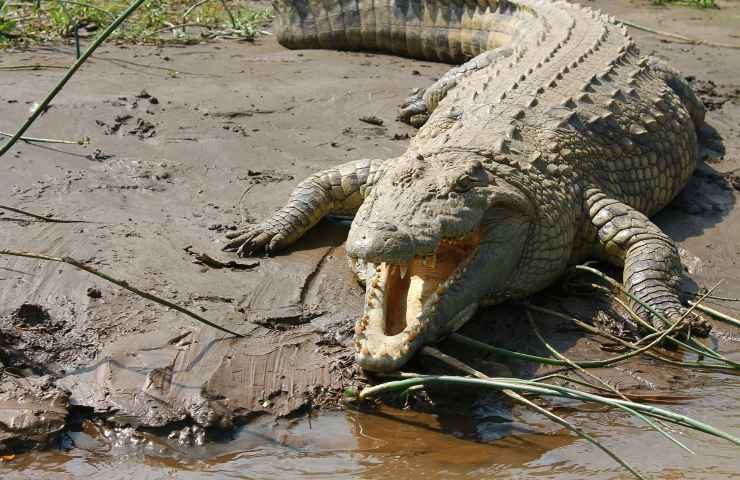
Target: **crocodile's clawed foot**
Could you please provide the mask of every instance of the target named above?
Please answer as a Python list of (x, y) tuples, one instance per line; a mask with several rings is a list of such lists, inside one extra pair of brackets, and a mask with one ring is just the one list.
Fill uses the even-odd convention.
[(269, 223), (261, 223), (256, 225), (250, 226), (239, 231), (226, 234), (226, 238), (230, 241), (221, 249), (224, 251), (235, 251), (237, 255), (243, 257), (250, 256), (259, 251), (263, 250), (267, 253), (277, 250), (286, 243), (286, 238), (279, 230)]
[(417, 88), (412, 91), (411, 95), (408, 96), (405, 102), (401, 105), (399, 115), (399, 120), (417, 128), (422, 127), (429, 117), (429, 113), (424, 98), (424, 90)]
[[(676, 322), (681, 322), (681, 326), (678, 329), (678, 335), (685, 338), (691, 336), (704, 337), (708, 336), (712, 328), (710, 322), (699, 313), (695, 311), (685, 314), (686, 310), (679, 312), (675, 311), (667, 312), (660, 312), (665, 319), (650, 315), (651, 322), (657, 330), (662, 331), (668, 328)], [(670, 324), (666, 324), (666, 319)]]

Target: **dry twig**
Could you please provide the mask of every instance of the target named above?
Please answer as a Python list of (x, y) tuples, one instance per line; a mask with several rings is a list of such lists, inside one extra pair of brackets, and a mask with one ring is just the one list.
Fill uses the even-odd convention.
[(39, 215), (35, 214), (19, 209), (2, 205), (0, 205), (0, 209), (6, 210), (23, 215), (31, 217), (44, 222), (55, 223), (91, 223), (83, 220), (69, 220), (57, 219)]
[(0, 255), (6, 255), (30, 258), (56, 262), (65, 263), (92, 274), (117, 285), (131, 292), (161, 305), (166, 306), (182, 313), (194, 319), (199, 322), (207, 325), (221, 331), (237, 337), (243, 337), (242, 335), (218, 325), (193, 312), (182, 307), (176, 304), (151, 294), (138, 289), (128, 284), (128, 282), (116, 279), (87, 265), (82, 262), (69, 257), (55, 257), (29, 252), (16, 251), (4, 249), (0, 249)]
[(643, 31), (657, 35), (675, 39), (687, 43), (695, 45), (704, 45), (725, 48), (736, 49), (740, 49), (740, 45), (734, 44), (729, 44), (705, 41), (705, 40), (696, 39), (673, 33), (655, 29), (630, 21), (620, 19), (619, 22), (630, 27)]

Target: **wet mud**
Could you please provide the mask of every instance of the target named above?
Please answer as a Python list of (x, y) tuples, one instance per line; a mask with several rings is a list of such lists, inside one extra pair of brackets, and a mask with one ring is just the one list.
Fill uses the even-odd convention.
[[(422, 474), (431, 478), (627, 478), (608, 459), (554, 424), (489, 394), (434, 391), (390, 401), (391, 406), (345, 404), (342, 394), (366, 381), (352, 361), (351, 339), (364, 294), (348, 269), (343, 248), (348, 223), (326, 220), (288, 251), (271, 258), (241, 259), (220, 251), (225, 233), (258, 220), (280, 206), (296, 183), (317, 170), (358, 158), (389, 158), (402, 152), (415, 130), (395, 120), (397, 108), (411, 88), (427, 86), (449, 66), (367, 53), (285, 50), (268, 36), (253, 44), (225, 42), (182, 47), (103, 46), (28, 133), (35, 137), (91, 140), (88, 146), (20, 143), (0, 165), (0, 203), (39, 214), (85, 223), (48, 223), (0, 209), (0, 246), (73, 257), (245, 335), (235, 339), (69, 266), (8, 257), (0, 259), (0, 450), (18, 455), (0, 467), (3, 478), (132, 478), (306, 477), (337, 478)], [(716, 295), (740, 298), (740, 215), (736, 207), (740, 186), (740, 51), (676, 43), (637, 30), (633, 33), (644, 53), (664, 57), (691, 79), (708, 109), (709, 129), (702, 134), (705, 160), (686, 189), (655, 221), (679, 244), (688, 275), (684, 288), (689, 294), (723, 281)], [(652, 458), (640, 447), (657, 444), (654, 436), (618, 413), (564, 404), (557, 410), (605, 441), (639, 467), (661, 478), (733, 478), (740, 471), (735, 450), (724, 444), (681, 431), (697, 456), (661, 444)], [(681, 400), (671, 407), (739, 434), (736, 377), (668, 367), (640, 358), (595, 373), (630, 393), (670, 394)], [(740, 9), (734, 2), (719, 2), (722, 10), (659, 9), (642, 2), (588, 2), (624, 19), (717, 42), (735, 43)], [(505, 348), (547, 356), (518, 306), (483, 309), (463, 333)], [(12, 131), (28, 114), (30, 106), (59, 78), (59, 70), (0, 71), (0, 131)], [(619, 312), (607, 299), (560, 286), (538, 295), (534, 302), (614, 329)], [(614, 347), (549, 316), (534, 317), (549, 341), (572, 359), (612, 357)], [(487, 356), (446, 342), (440, 347), (489, 374), (542, 375), (555, 369)], [(68, 65), (75, 55), (72, 46), (49, 46), (2, 53), (0, 65)], [(709, 341), (731, 358), (740, 359), (740, 331), (717, 323)], [(710, 306), (738, 316), (739, 302), (708, 300)], [(440, 366), (419, 360), (412, 367), (434, 371)]]

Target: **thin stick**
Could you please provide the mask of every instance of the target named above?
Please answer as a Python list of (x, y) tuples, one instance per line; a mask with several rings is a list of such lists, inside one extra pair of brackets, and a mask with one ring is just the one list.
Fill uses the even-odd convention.
[[(597, 269), (584, 265), (577, 265), (573, 269), (588, 272), (599, 277), (628, 296), (631, 299), (645, 308), (653, 315), (668, 324), (672, 323), (663, 315), (659, 313), (648, 304), (637, 297), (627, 290), (623, 285)], [(730, 364), (735, 368), (740, 368), (740, 364), (727, 359), (722, 355), (699, 342), (693, 339), (689, 339), (694, 346), (690, 346), (672, 337), (667, 337), (669, 341), (680, 345), (701, 355), (706, 355)], [(639, 316), (627, 306), (628, 311), (635, 319), (647, 328), (657, 333), (657, 330), (639, 317)], [(710, 293), (721, 284), (721, 280), (708, 292)]]
[(504, 388), (503, 392), (512, 399), (524, 404), (535, 410), (557, 423), (565, 427), (597, 447), (604, 452), (624, 468), (634, 475), (637, 479), (646, 479), (628, 463), (607, 447), (585, 432), (566, 420), (547, 409), (538, 405), (515, 392)]
[(52, 223), (91, 223), (86, 221), (80, 220), (68, 220), (56, 219), (38, 215), (22, 210), (11, 207), (0, 205), (0, 209), (8, 210), (13, 212), (31, 217), (41, 221)]
[(124, 20), (130, 16), (145, 0), (133, 0), (129, 7), (116, 18), (92, 43), (85, 51), (79, 59), (69, 68), (67, 72), (57, 84), (52, 89), (37, 107), (26, 121), (15, 133), (11, 138), (0, 147), (0, 158), (4, 155), (23, 135), (33, 123), (46, 109), (54, 97), (59, 93), (69, 80), (92, 54)]
[[(562, 425), (599, 448), (638, 478), (643, 478), (634, 468), (607, 447), (563, 418), (525, 398), (510, 389), (501, 389), (503, 393), (514, 400), (532, 408), (550, 419)], [(479, 379), (490, 380), (491, 378), (459, 360), (431, 347), (424, 347), (421, 352), (422, 353), (437, 359), (455, 368)], [(673, 440), (668, 434), (661, 429), (653, 422), (637, 412), (628, 409), (630, 413), (634, 414), (659, 431)], [(683, 445), (676, 441), (679, 445)]]
[[(530, 310), (526, 310), (526, 314), (528, 318), (529, 322), (538, 338), (553, 355), (567, 362), (577, 370), (583, 374), (594, 379), (606, 387), (610, 391), (624, 400), (631, 401), (624, 394), (604, 380), (580, 367), (559, 351), (550, 345), (542, 335), (534, 320)], [(660, 426), (637, 412), (630, 410), (629, 413), (637, 416), (670, 441), (691, 454), (696, 454), (686, 446), (671, 435)], [(658, 337), (655, 342), (650, 344), (650, 346), (661, 341), (662, 337)], [(670, 328), (663, 333), (663, 336), (668, 335)]]
[[(544, 364), (560, 366), (568, 366), (566, 362), (555, 359), (518, 352), (505, 349), (484, 343), (458, 333), (453, 333), (447, 338), (449, 339), (478, 349), (485, 350), (498, 355)], [(587, 368), (596, 368), (604, 366), (601, 361), (583, 361), (578, 364)]]
[[(671, 333), (679, 327), (684, 320), (693, 312), (697, 305), (703, 301), (709, 295), (719, 286), (719, 282), (708, 291), (699, 300), (696, 305), (693, 305), (681, 315), (681, 317), (667, 329), (660, 333), (658, 337), (643, 348), (647, 349), (654, 346), (667, 337), (669, 333)], [(702, 351), (716, 359), (727, 363), (735, 367), (740, 367), (740, 365), (730, 360), (728, 360), (721, 355), (715, 354), (714, 350), (707, 350), (701, 349)], [(630, 312), (636, 317), (639, 321), (639, 317), (635, 312)], [(654, 327), (653, 329), (657, 334), (658, 332)]]
[(206, 3), (211, 0), (200, 0), (191, 6), (187, 9), (186, 10), (183, 15), (183, 19), (187, 17), (193, 10)]
[[(669, 330), (661, 335), (649, 345), (639, 348), (633, 345), (634, 349), (627, 353), (602, 360), (573, 361), (572, 363), (561, 359), (559, 360), (514, 352), (489, 345), (466, 336), (454, 332), (449, 338), (472, 347), (478, 348), (490, 351), (494, 353), (512, 357), (546, 364), (564, 366), (571, 366), (575, 365), (582, 368), (602, 368), (638, 355), (646, 351), (666, 337), (666, 335), (673, 330)], [(534, 307), (527, 304), (522, 304), (527, 308), (533, 307), (532, 310), (537, 310), (542, 307)]]
[[(547, 409), (538, 405), (515, 392), (509, 389), (503, 389), (502, 392), (510, 398), (536, 410), (550, 419), (562, 425), (599, 448), (630, 472), (639, 478), (642, 478), (629, 464), (612, 451), (566, 420)], [(430, 356), (439, 360), (454, 368), (474, 377), (490, 381), (490, 377), (459, 360), (431, 347), (424, 347), (420, 353)], [(669, 440), (690, 453), (694, 453), (682, 443), (677, 440), (656, 423), (640, 413), (626, 406), (620, 406), (618, 407), (630, 414), (635, 416)]]
[(514, 391), (569, 398), (577, 400), (594, 402), (616, 407), (625, 406), (652, 416), (657, 416), (665, 420), (692, 428), (728, 441), (740, 447), (740, 439), (721, 430), (687, 416), (682, 415), (661, 408), (618, 399), (613, 399), (556, 385), (544, 384), (520, 379), (492, 377), (487, 380), (476, 378), (467, 378), (451, 376), (425, 376), (423, 377), (388, 382), (363, 389), (359, 396), (360, 399), (365, 399), (386, 391), (405, 390), (410, 386), (435, 384), (474, 385), (500, 390), (508, 388)]
[(608, 390), (625, 400), (629, 400), (620, 391), (602, 379), (588, 372), (556, 349), (544, 338), (536, 324), (530, 310), (526, 309), (525, 312), (529, 322), (535, 334), (543, 345), (547, 348), (547, 350), (558, 358), (566, 362), (575, 369), (585, 375), (594, 379), (603, 385)]
[[(712, 295), (705, 297), (713, 300), (717, 300), (731, 302), (740, 302), (740, 298), (728, 297)], [(690, 295), (694, 297), (700, 297), (701, 295), (700, 293), (684, 290), (683, 293), (687, 295)]]
[[(705, 433), (722, 438), (740, 446), (740, 438), (736, 437), (690, 417), (685, 416), (660, 408), (629, 401), (617, 399), (608, 399), (605, 397), (588, 393), (573, 389), (556, 385), (549, 385), (547, 386), (561, 393), (567, 394), (570, 398), (593, 401), (617, 407), (622, 405), (665, 420), (685, 426), (696, 429)], [(519, 381), (532, 385), (536, 382), (525, 381)], [(603, 400), (611, 400), (606, 402)]]
[[(549, 309), (525, 303), (525, 307), (537, 311), (570, 321), (589, 332), (616, 342), (631, 349), (637, 349), (641, 347), (611, 334), (602, 331), (574, 317)], [(665, 363), (676, 366), (721, 371), (730, 371), (734, 372), (737, 370), (732, 367), (714, 364), (710, 364), (695, 362), (678, 361), (662, 356), (650, 351), (645, 351), (644, 354)]]
[(562, 374), (558, 373), (553, 373), (531, 379), (532, 381), (541, 382), (546, 380), (555, 379), (555, 378), (564, 380), (564, 381), (576, 384), (597, 390), (607, 393), (611, 392), (609, 389), (593, 384), (587, 382), (583, 380), (572, 378)]
[[(26, 142), (45, 143), (61, 144), (80, 145), (84, 145), (89, 143), (89, 139), (81, 139), (76, 141), (53, 139), (30, 137), (23, 136), (18, 139)], [(0, 131), (0, 136), (8, 137), (12, 137), (14, 135), (6, 132)]]
[[(618, 297), (615, 296), (611, 298), (618, 303), (629, 315), (633, 320), (646, 330), (656, 333), (659, 331), (655, 327), (640, 317), (628, 304)], [(705, 352), (676, 338), (671, 336), (666, 338), (666, 340), (675, 345), (703, 356), (705, 353), (711, 357), (717, 359), (723, 359), (723, 357), (715, 352), (711, 353)], [(645, 337), (636, 342), (639, 343), (643, 341), (648, 337)], [(591, 285), (596, 286), (596, 283)]]
[(149, 300), (176, 310), (198, 321), (221, 331), (237, 337), (244, 337), (242, 335), (220, 326), (208, 320), (197, 314), (178, 305), (143, 291), (131, 286), (125, 281), (115, 279), (79, 261), (69, 257), (53, 257), (34, 253), (0, 249), (0, 255), (9, 255), (63, 263), (66, 263), (80, 269), (106, 280)]
[(0, 66), (0, 70), (5, 71), (16, 71), (29, 70), (52, 69), (64, 69), (69, 68), (65, 66), (49, 65), (44, 65), (36, 64), (34, 65), (18, 65)]
[(235, 18), (226, 3), (226, 0), (220, 0), (220, 2), (227, 13), (230, 19), (232, 26), (234, 30), (238, 30), (238, 24)]
[[(690, 400), (694, 400), (701, 397), (697, 396), (658, 394), (653, 395), (647, 394), (634, 394), (621, 392), (629, 401), (638, 402), (667, 403), (676, 404)], [(540, 382), (552, 379), (560, 379), (565, 381), (587, 387), (602, 392), (606, 395), (611, 393), (608, 389), (579, 379), (573, 378), (563, 374), (557, 373), (553, 373), (530, 379), (533, 381)]]
[(714, 317), (719, 320), (723, 321), (732, 325), (740, 328), (740, 321), (728, 315), (708, 307), (701, 305), (697, 302), (693, 302), (689, 301), (689, 305), (693, 306), (702, 311)]
[(619, 22), (636, 29), (662, 36), (679, 40), (690, 44), (711, 46), (734, 49), (740, 49), (740, 45), (711, 42), (692, 38), (669, 32), (657, 30), (646, 26), (629, 21), (620, 19)]
[[(483, 379), (489, 379), (491, 378), (468, 365), (456, 358), (450, 356), (432, 347), (424, 347), (420, 352), (437, 359), (469, 375)], [(667, 432), (659, 425), (640, 413), (626, 406), (618, 405), (617, 407), (623, 409), (628, 413), (637, 417), (670, 441), (690, 453), (695, 455), (695, 453)], [(582, 371), (608, 387), (607, 391), (611, 391), (615, 393), (625, 400), (631, 403), (631, 400), (609, 385), (601, 379), (587, 372)], [(509, 396), (518, 395), (510, 390), (504, 389), (503, 392)], [(593, 388), (600, 388), (585, 382), (576, 382), (581, 383)], [(569, 382), (575, 379), (566, 378)]]
[(181, 23), (183, 24), (170, 25), (144, 34), (142, 35), (146, 37), (169, 31), (176, 30), (181, 28), (192, 27), (201, 27), (210, 30), (214, 27), (204, 24), (200, 23)]
[[(700, 356), (706, 356), (729, 364), (734, 368), (740, 367), (737, 363), (727, 359), (726, 357), (694, 340), (694, 345), (690, 345), (670, 335), (666, 340), (675, 345), (692, 352)], [(625, 309), (632, 318), (634, 320), (645, 329), (655, 333), (659, 332), (655, 327), (644, 320), (627, 304), (615, 295), (612, 299)], [(635, 344), (639, 346), (640, 342), (646, 341), (649, 337), (644, 337)], [(593, 287), (603, 288), (603, 287), (592, 284)]]

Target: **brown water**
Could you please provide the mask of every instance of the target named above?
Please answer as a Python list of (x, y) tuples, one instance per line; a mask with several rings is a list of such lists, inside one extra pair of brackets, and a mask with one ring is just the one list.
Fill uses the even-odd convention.
[[(69, 432), (65, 449), (27, 453), (0, 467), (2, 479), (48, 479), (81, 478), (108, 480), (135, 478), (150, 479), (266, 479), (353, 478), (376, 479), (409, 478), (474, 478), (613, 479), (630, 477), (602, 452), (557, 426), (528, 411), (506, 404), (492, 394), (475, 403), (472, 416), (442, 417), (386, 408), (367, 412), (353, 411), (324, 413), (311, 420), (269, 422), (259, 420), (238, 430), (231, 440), (192, 447), (183, 447), (172, 441), (99, 428), (88, 421), (82, 432)], [(670, 429), (673, 435), (697, 453), (691, 455), (622, 414), (588, 406), (578, 412), (563, 406), (557, 410), (612, 448), (641, 471), (655, 479), (732, 479), (740, 475), (740, 458), (737, 448), (724, 441), (681, 429)], [(670, 408), (740, 435), (740, 414), (736, 409), (740, 388), (736, 379), (715, 377), (707, 384), (695, 387), (680, 385), (679, 393), (697, 395), (697, 399)]]

